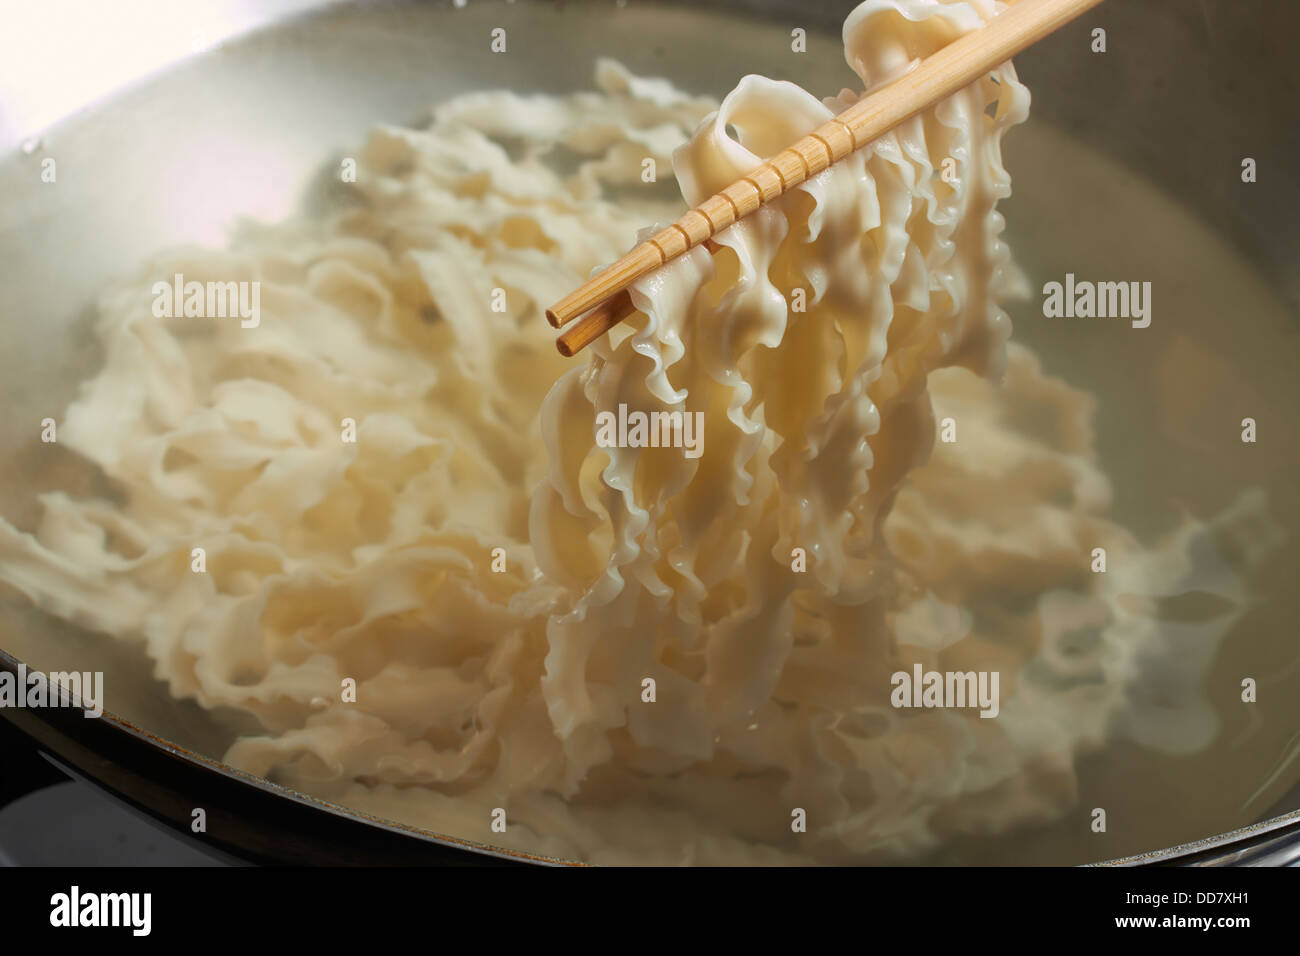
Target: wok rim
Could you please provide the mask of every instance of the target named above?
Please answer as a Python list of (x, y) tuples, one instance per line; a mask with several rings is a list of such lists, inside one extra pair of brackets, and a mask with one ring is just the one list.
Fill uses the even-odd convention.
[[(325, 800), (224, 763), (140, 727), (105, 708), (96, 720), (157, 752), (180, 761), (191, 769), (219, 776), (230, 783), (254, 789), (262, 794), (390, 834), (402, 839), (503, 862), (545, 866), (587, 866), (581, 861), (550, 857), (452, 836)], [(1251, 865), (1250, 861), (1239, 859), (1244, 853), (1280, 842), (1281, 846), (1300, 846), (1300, 807), (1279, 815), (1224, 832), (1149, 851), (1079, 865), (1083, 867), (1122, 867), (1164, 865)], [(40, 751), (50, 750), (61, 768), (68, 764), (77, 774), (100, 789), (127, 802), (170, 831), (185, 833), (176, 822), (138, 799), (121, 794), (106, 781), (7, 715), (8, 708), (1, 714)], [(74, 713), (78, 708), (12, 708), (33, 713), (38, 724), (76, 737), (45, 716), (45, 711), (70, 713), (82, 721), (91, 719)], [(0, 669), (17, 676), (19, 666), (38, 672), (0, 647)], [(223, 851), (198, 842), (213, 853)]]
[[(142, 728), (106, 708), (98, 718), (90, 718), (78, 713), (80, 702), (69, 692), (77, 707), (41, 708), (0, 708), (0, 715), (25, 736), (42, 752), (48, 750), (61, 768), (66, 766), (98, 788), (127, 801), (132, 807), (144, 810), (151, 819), (173, 831), (185, 832), (174, 821), (135, 799), (120, 793), (97, 775), (52, 745), (49, 740), (33, 734), (25, 724), (9, 718), (10, 711), (32, 713), (36, 723), (76, 739), (75, 735), (46, 716), (46, 712), (69, 714), (75, 720), (94, 720), (166, 756), (180, 761), (191, 769), (219, 776), (231, 783), (248, 787), (267, 795), (420, 843), (428, 843), (454, 851), (511, 862), (550, 866), (582, 866), (580, 861), (566, 860), (493, 845), (437, 832), (341, 805), (283, 785), (197, 752)], [(32, 672), (39, 672), (0, 647), (0, 670), (17, 675), (19, 665)], [(223, 852), (218, 848), (209, 848), (214, 852)]]

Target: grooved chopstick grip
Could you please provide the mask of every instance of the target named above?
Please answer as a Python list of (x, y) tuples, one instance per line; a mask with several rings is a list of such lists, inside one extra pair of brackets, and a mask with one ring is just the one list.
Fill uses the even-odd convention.
[[(643, 242), (547, 310), (549, 323), (558, 328), (626, 289), (631, 283), (715, 234), (918, 113), (972, 83), (1030, 45), (1101, 2), (1097, 0), (1018, 0), (981, 28), (964, 35), (922, 61), (913, 70), (849, 108)], [(611, 320), (615, 310), (584, 326), (585, 332), (569, 341), (570, 353), (558, 342), (562, 354), (573, 354), (627, 315)], [(591, 330), (603, 327), (602, 331), (586, 339)]]

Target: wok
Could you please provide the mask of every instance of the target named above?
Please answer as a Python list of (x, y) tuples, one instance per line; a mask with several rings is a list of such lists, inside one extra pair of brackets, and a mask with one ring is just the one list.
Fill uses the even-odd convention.
[[(94, 3), (72, 4), (65, 22), (19, 16), (0, 54), (0, 368), (10, 427), (1, 436), (0, 508), (12, 521), (30, 515), (43, 477), (22, 464), (36, 422), (63, 409), (100, 358), (84, 330), (98, 290), (158, 248), (181, 242), (220, 243), (230, 222), (243, 215), (270, 220), (329, 201), (328, 159), (379, 122), (416, 122), (440, 99), (465, 91), (506, 86), (556, 92), (587, 88), (595, 55), (615, 56), (636, 72), (669, 76), (680, 87), (722, 96), (744, 72), (763, 72), (827, 95), (852, 81), (843, 64), (837, 31), (851, 4), (745, 0), (678, 3), (327, 3), (310, 0), (266, 0), (258, 4), (136, 4), (141, 20), (95, 21)], [(1300, 82), (1283, 39), (1300, 33), (1300, 6), (1269, 0), (1113, 0), (1015, 60), (1034, 97), (1032, 124), (1063, 132), (1101, 157), (1118, 178), (1148, 184), (1205, 225), (1248, 261), (1285, 311), (1288, 324), (1271, 347), (1294, 356), (1300, 303), (1298, 142)], [(221, 730), (199, 707), (170, 700), (144, 661), (105, 639), (44, 618), (7, 589), (0, 592), (0, 669), (102, 669), (119, 690), (100, 720), (61, 709), (2, 709), (4, 799), (49, 782), (51, 765), (89, 780), (161, 824), (188, 836), (193, 807), (208, 811), (201, 847), (235, 861), (292, 863), (520, 863), (539, 859), (376, 818), (291, 791), (221, 764)], [(1124, 862), (1279, 863), (1300, 858), (1300, 790), (1278, 786), (1270, 803), (1230, 833), (1203, 832), (1129, 856)], [(1017, 209), (1070, 184), (1017, 165), (1013, 133), (1007, 155), (1018, 193), (1007, 205), (1010, 241), (1034, 274), (1036, 242), (1016, 241)], [(482, 56), (483, 38), (501, 20), (511, 26), (512, 54), (507, 60)], [(1077, 56), (1097, 26), (1108, 32), (1103, 69)], [(810, 34), (806, 57), (777, 56), (794, 25)], [(1268, 188), (1248, 188), (1237, 175), (1243, 155), (1253, 157)], [(58, 190), (43, 187), (36, 172), (43, 156), (59, 157)], [(1019, 337), (1035, 330), (1014, 313)]]

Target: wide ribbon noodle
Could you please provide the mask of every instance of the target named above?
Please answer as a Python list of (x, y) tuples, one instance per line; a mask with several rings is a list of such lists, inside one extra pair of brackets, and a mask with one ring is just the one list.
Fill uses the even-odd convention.
[[(1247, 604), (1239, 569), (1193, 557), (1228, 538), (1247, 559), (1258, 550), (1261, 503), (1248, 495), (1209, 525), (1190, 521), (1152, 550), (1106, 517), (1111, 491), (1092, 450), (1092, 398), (1043, 373), (1031, 352), (1013, 345), (1002, 303), (1021, 288), (995, 204), (1010, 193), (1001, 136), (1028, 116), (1029, 94), (1008, 63), (719, 234), (716, 254), (698, 247), (631, 287), (636, 315), (593, 346), (587, 363), (559, 358), (540, 311), (631, 244), (639, 227), (676, 217), (681, 200), (641, 181), (644, 158), (672, 167), (688, 204), (720, 189), (864, 95), (847, 90), (823, 102), (792, 84), (749, 75), (718, 105), (604, 60), (596, 66), (597, 91), (559, 97), (501, 92), (466, 94), (439, 105), (427, 130), (378, 127), (361, 153), (351, 202), (320, 218), (244, 228), (227, 249), (168, 252), (104, 295), (96, 327), (107, 361), (60, 422), (59, 441), (99, 467), (123, 493), (119, 503), (48, 493), (35, 534), (0, 525), (0, 576), (49, 613), (143, 646), (172, 695), (256, 721), (225, 753), (228, 763), (337, 802), (463, 838), (562, 857), (611, 862), (834, 862), (914, 856), (957, 835), (997, 834), (1061, 816), (1074, 802), (1077, 757), (1118, 733), (1171, 753), (1204, 746), (1218, 725), (1198, 686), (1216, 643)], [(869, 92), (997, 13), (992, 0), (867, 0), (844, 23), (846, 59)], [(179, 272), (189, 281), (260, 281), (262, 321), (154, 318), (149, 289)], [(1001, 703), (995, 720), (972, 709), (894, 708), (891, 674), (924, 670), (999, 672)], [(596, 416), (620, 409), (703, 413), (703, 456), (672, 447), (603, 447)], [(1137, 678), (1144, 658), (1167, 656), (1172, 632), (1149, 612), (1153, 600), (1191, 581), (1229, 599), (1229, 613), (1178, 631), (1181, 664), (1152, 697)], [(1093, 549), (1105, 548), (1110, 570), (1092, 573)], [(958, 440), (935, 443), (945, 417)]]

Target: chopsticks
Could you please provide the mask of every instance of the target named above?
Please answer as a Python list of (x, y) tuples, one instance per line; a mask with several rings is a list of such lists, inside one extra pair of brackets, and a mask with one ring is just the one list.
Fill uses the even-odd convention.
[[(586, 315), (558, 337), (556, 343), (558, 351), (565, 357), (571, 357), (636, 311), (625, 287), (596, 306)], [(712, 253), (718, 252), (718, 245), (710, 238), (701, 243)]]
[(928, 57), (908, 73), (849, 108), (644, 241), (546, 311), (548, 321), (558, 329), (587, 312), (584, 318), (557, 338), (557, 347), (564, 356), (572, 356), (634, 312), (626, 288), (638, 279), (695, 246), (707, 242), (720, 231), (903, 122), (972, 83), (1018, 53), (1102, 1), (1098, 0), (1018, 0), (981, 28), (963, 36)]

